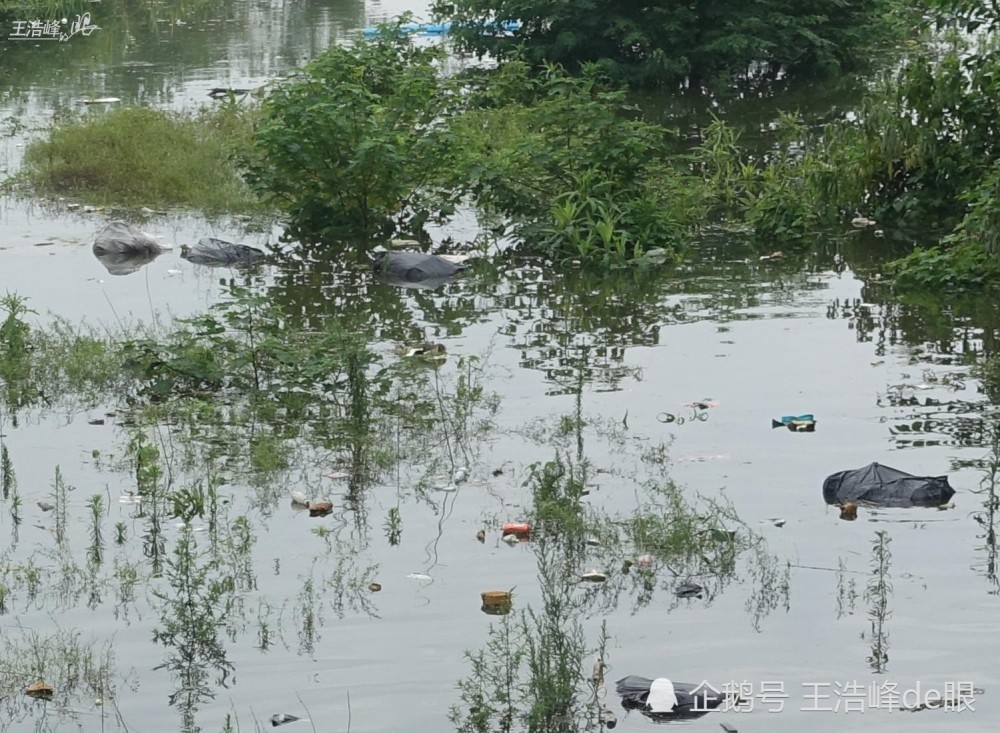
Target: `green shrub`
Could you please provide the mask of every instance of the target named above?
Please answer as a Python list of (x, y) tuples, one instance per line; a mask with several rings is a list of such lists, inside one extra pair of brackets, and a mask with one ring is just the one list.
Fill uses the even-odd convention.
[(686, 238), (699, 210), (699, 186), (692, 187), (671, 164), (671, 145), (675, 136), (665, 128), (638, 119), (621, 91), (609, 90), (595, 67), (586, 68), (582, 77), (573, 77), (557, 66), (548, 66), (537, 76), (523, 62), (509, 62), (472, 95), (469, 109), (453, 123), (468, 163), (455, 185), (468, 192), (480, 209), (509, 221), (524, 241), (559, 258), (622, 263), (639, 257), (650, 248), (663, 248), (675, 256)]
[(966, 243), (954, 246), (939, 245), (917, 250), (891, 264), (890, 270), (896, 277), (896, 286), (901, 290), (932, 290), (954, 294), (979, 291), (989, 283), (1000, 277), (1000, 268), (980, 244)]
[(360, 41), (351, 48), (333, 46), (305, 68), (301, 76), (273, 91), (263, 106), (263, 118), (254, 135), (253, 153), (245, 159), (248, 180), (257, 191), (284, 207), (290, 218), (289, 232), (305, 240), (392, 234), (397, 229), (419, 230), (428, 217), (446, 215), (452, 209), (447, 191), (437, 198), (433, 194), (440, 169), (450, 167), (458, 151), (451, 142), (444, 116), (454, 99), (449, 85), (442, 81), (438, 65), (443, 49), (413, 47), (398, 28), (385, 27), (377, 38)]

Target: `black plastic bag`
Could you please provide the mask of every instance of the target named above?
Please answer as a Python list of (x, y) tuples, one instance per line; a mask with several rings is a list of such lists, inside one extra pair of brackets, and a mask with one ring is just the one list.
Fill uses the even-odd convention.
[(931, 477), (914, 475), (876, 463), (872, 463), (862, 468), (842, 471), (829, 476), (825, 481), (823, 487), (824, 500), (829, 504), (843, 504), (847, 502), (862, 502), (888, 507), (939, 506), (947, 503), (955, 493), (946, 476)]

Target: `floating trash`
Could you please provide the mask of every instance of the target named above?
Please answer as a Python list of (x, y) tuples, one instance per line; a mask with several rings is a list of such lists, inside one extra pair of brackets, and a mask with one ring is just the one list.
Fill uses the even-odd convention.
[(518, 544), (520, 540), (517, 535), (512, 534), (502, 535), (502, 541), (512, 546)]
[(486, 534), (485, 530), (481, 529), (476, 533), (476, 538), (480, 543), (484, 543), (486, 538)]
[(643, 569), (647, 569), (652, 568), (655, 562), (654, 555), (646, 554), (636, 558), (635, 563), (636, 567)]
[(309, 509), (309, 516), (314, 517), (320, 517), (328, 515), (332, 512), (333, 506), (331, 502), (327, 501), (323, 501), (319, 502), (311, 502), (308, 507)]
[(413, 343), (397, 345), (393, 350), (396, 355), (405, 357), (420, 356), (444, 359), (446, 354), (446, 349), (444, 345), (439, 343), (425, 342), (413, 342)]
[(513, 535), (519, 539), (528, 539), (530, 536), (531, 528), (528, 523), (505, 523), (502, 527), (502, 536)]
[(325, 478), (337, 480), (342, 480), (350, 478), (351, 473), (340, 471), (335, 471), (322, 474), (323, 477)]
[(432, 580), (431, 576), (423, 573), (411, 573), (406, 576), (409, 580), (410, 579), (421, 581), (428, 581)]
[(608, 576), (606, 574), (596, 570), (591, 570), (584, 573), (580, 576), (580, 580), (588, 582), (599, 583), (606, 581)]
[(847, 521), (853, 521), (857, 519), (858, 508), (856, 504), (851, 502), (846, 502), (840, 506), (840, 519)]
[(290, 714), (279, 713), (271, 716), (270, 721), (273, 727), (274, 727), (301, 720), (301, 718)]
[(912, 507), (917, 506), (936, 507), (949, 502), (955, 492), (949, 484), (947, 476), (916, 476), (874, 462), (862, 468), (843, 471), (831, 475), (823, 482), (823, 499), (829, 504), (843, 504), (849, 502), (862, 502), (889, 507)]
[(54, 695), (54, 689), (52, 685), (48, 683), (43, 679), (39, 679), (25, 687), (24, 691), (26, 695), (36, 699), (50, 700)]
[(488, 591), (481, 593), (482, 606), (480, 610), (489, 615), (504, 615), (510, 612), (512, 605), (512, 594), (508, 591)]
[(53, 503), (45, 501), (38, 501), (37, 504), (42, 511), (45, 512), (53, 511), (56, 507)]
[(695, 583), (689, 582), (685, 582), (675, 588), (674, 591), (675, 595), (680, 598), (702, 598), (704, 589), (703, 587)]
[(796, 420), (789, 423), (785, 426), (792, 432), (815, 432), (816, 421), (813, 420), (801, 421)]
[(374, 593), (382, 591), (382, 585), (377, 582), (371, 582), (368, 587), (369, 591)]
[(857, 228), (862, 229), (867, 227), (876, 225), (876, 221), (863, 216), (857, 216), (851, 219), (851, 225)]
[(678, 462), (704, 462), (726, 460), (731, 458), (730, 454), (690, 454), (678, 456), (675, 460)]
[(802, 423), (807, 422), (815, 422), (814, 414), (808, 413), (795, 416), (783, 416), (778, 419), (772, 419), (771, 423), (772, 429), (788, 426), (790, 424), (798, 422)]
[[(404, 23), (399, 26), (400, 33), (413, 34), (431, 37), (447, 35), (451, 29), (451, 23), (446, 22), (442, 23)], [(495, 34), (509, 34), (521, 27), (521, 21), (495, 21), (485, 27), (484, 30)], [(362, 30), (362, 35), (369, 38), (378, 36), (381, 31), (378, 27), (370, 27)], [(393, 240), (403, 242), (410, 242), (415, 240)]]
[(261, 250), (248, 246), (210, 237), (204, 237), (192, 246), (185, 244), (180, 247), (180, 257), (194, 264), (209, 267), (249, 268), (261, 263), (267, 255)]
[(467, 480), (469, 471), (467, 467), (462, 466), (457, 469), (454, 473), (452, 479), (453, 483), (457, 484), (465, 482)]
[(308, 508), (310, 504), (310, 501), (306, 495), (302, 492), (293, 490), (290, 494), (291, 501), (293, 505)]

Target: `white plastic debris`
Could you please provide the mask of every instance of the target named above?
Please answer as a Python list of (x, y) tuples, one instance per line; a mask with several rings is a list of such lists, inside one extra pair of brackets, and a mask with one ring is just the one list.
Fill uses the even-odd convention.
[(636, 566), (641, 569), (648, 569), (654, 566), (655, 560), (653, 556), (649, 554), (645, 554), (640, 556), (636, 558), (635, 563)]
[(309, 498), (304, 493), (294, 490), (290, 492), (291, 501), (294, 505), (307, 507), (311, 504)]

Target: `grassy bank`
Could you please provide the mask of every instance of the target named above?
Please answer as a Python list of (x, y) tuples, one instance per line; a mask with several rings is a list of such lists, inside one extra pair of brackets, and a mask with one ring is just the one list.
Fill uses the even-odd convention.
[(126, 106), (103, 113), (87, 115), (54, 128), (48, 137), (31, 143), (26, 152), (21, 177), (37, 194), (75, 197), (96, 205), (168, 207), (190, 208), (210, 214), (259, 212), (261, 204), (241, 179), (232, 157), (251, 133), (253, 112), (233, 105), (189, 114)]

